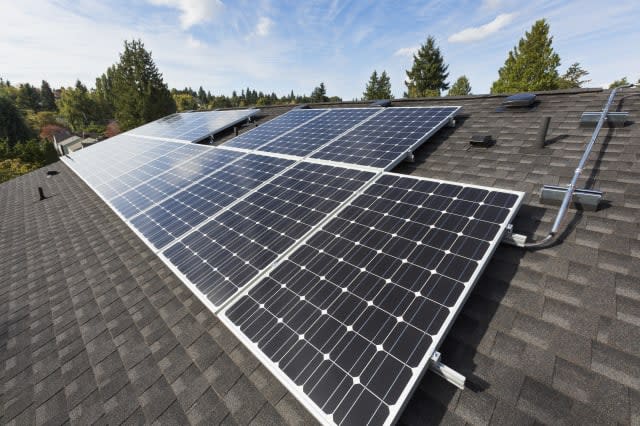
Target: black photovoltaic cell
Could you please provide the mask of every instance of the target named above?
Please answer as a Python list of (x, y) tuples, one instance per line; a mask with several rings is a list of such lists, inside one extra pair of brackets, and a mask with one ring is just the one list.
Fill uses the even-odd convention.
[(233, 154), (242, 156), (239, 160), (219, 170), (214, 171), (196, 183), (187, 187), (183, 190), (175, 193), (165, 200), (131, 219), (133, 226), (144, 235), (151, 244), (158, 249), (164, 247), (200, 224), (253, 189), (291, 165), (294, 161), (252, 154)]
[(259, 148), (260, 151), (264, 151), (290, 155), (304, 157), (339, 135), (353, 127), (374, 114), (380, 112), (379, 108), (353, 108), (349, 109), (332, 109), (325, 114), (311, 121)]
[(522, 197), (512, 193), (388, 174), (384, 174), (271, 272), (229, 308), (224, 314), (236, 330), (256, 345), (281, 373), (298, 386), (326, 417), (337, 424), (381, 424), (396, 417), (402, 403), (401, 394), (421, 373), (444, 333), (444, 328), (455, 313), (456, 304), (473, 285), (477, 275), (501, 237), (501, 232), (517, 209)]
[(216, 306), (221, 305), (309, 231), (373, 177), (373, 173), (344, 168), (305, 163), (299, 163), (257, 190), (162, 252), (192, 284)]
[(418, 145), (427, 137), (446, 124), (460, 107), (409, 107), (407, 108), (388, 108), (361, 125), (318, 151), (311, 156), (313, 158), (380, 168), (386, 170)]
[(128, 132), (129, 134), (149, 137), (173, 139), (189, 142), (196, 142), (210, 135), (218, 132), (246, 119), (259, 111), (255, 109), (249, 110), (208, 111), (185, 113), (176, 113), (139, 127)]
[[(186, 162), (183, 162), (172, 168), (164, 167), (161, 172), (154, 170), (156, 174), (150, 179), (126, 191), (113, 191), (116, 195), (109, 200), (112, 204), (125, 218), (130, 219), (140, 212), (182, 190), (186, 187), (197, 182), (206, 176), (223, 168), (245, 154), (199, 146), (204, 152)], [(191, 145), (182, 145), (186, 148), (195, 147)]]
[(296, 127), (326, 112), (326, 110), (318, 109), (302, 109), (298, 110), (292, 110), (265, 123), (225, 143), (224, 146), (229, 147), (241, 148), (253, 150), (258, 148), (271, 140)]

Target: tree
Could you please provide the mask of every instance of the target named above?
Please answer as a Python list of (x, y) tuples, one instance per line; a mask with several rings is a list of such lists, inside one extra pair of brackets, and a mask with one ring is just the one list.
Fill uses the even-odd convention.
[(374, 70), (365, 88), (365, 92), (363, 94), (363, 100), (392, 99), (390, 78), (384, 70), (379, 78), (377, 72), (378, 71)]
[(49, 84), (46, 80), (42, 80), (40, 91), (41, 107), (42, 111), (57, 111), (57, 107), (55, 101), (55, 97), (53, 92)]
[(609, 85), (609, 89), (612, 89), (618, 87), (624, 86), (629, 84), (627, 77), (625, 76), (618, 80), (616, 80)]
[(115, 66), (111, 65), (100, 77), (96, 78), (95, 89), (92, 93), (92, 96), (100, 112), (100, 116), (107, 120), (113, 117), (115, 113), (113, 84), (115, 77)]
[(120, 60), (115, 66), (112, 85), (113, 93), (113, 101), (115, 109), (115, 117), (123, 131), (136, 127), (175, 112), (176, 105), (162, 77), (152, 58), (151, 52), (146, 50), (141, 40), (124, 41), (124, 52), (120, 54)]
[(198, 110), (198, 100), (190, 94), (184, 93), (177, 93), (172, 96), (174, 101), (179, 112), (191, 110)]
[(9, 148), (20, 142), (25, 141), (31, 137), (31, 131), (22, 113), (15, 104), (9, 97), (0, 95), (0, 139), (6, 139)]
[(407, 80), (405, 83), (407, 90), (404, 97), (413, 97), (440, 96), (441, 90), (448, 90), (449, 84), (445, 81), (448, 77), (448, 65), (445, 64), (439, 48), (436, 46), (435, 39), (430, 35), (425, 43), (420, 47), (417, 53), (413, 55), (413, 64), (411, 70), (406, 70)]
[(40, 95), (37, 89), (28, 83), (20, 85), (18, 89), (16, 100), (16, 104), (20, 109), (27, 110), (38, 111), (40, 108)]
[(549, 36), (549, 26), (543, 18), (535, 22), (530, 31), (525, 33), (525, 37), (520, 39), (519, 43), (509, 53), (504, 65), (499, 71), (499, 78), (492, 84), (491, 93), (504, 93), (523, 92), (558, 89), (559, 85), (559, 77), (557, 69), (560, 64), (560, 57), (554, 50), (552, 46), (553, 37)]
[(317, 103), (318, 102), (325, 102), (329, 101), (329, 99), (326, 95), (326, 90), (325, 86), (323, 82), (321, 82), (319, 86), (315, 88), (314, 89), (311, 94), (311, 102)]
[(581, 79), (589, 74), (589, 72), (583, 69), (577, 61), (571, 65), (559, 79), (558, 88), (562, 89), (573, 88), (580, 88), (584, 84), (589, 82), (592, 80), (583, 80)]
[(70, 87), (63, 90), (61, 96), (59, 104), (59, 110), (60, 114), (74, 131), (79, 132), (85, 130), (90, 123), (94, 121), (94, 116), (96, 109), (95, 103), (89, 94), (87, 87), (79, 80), (77, 80), (74, 88)]
[(447, 95), (448, 96), (463, 96), (471, 94), (471, 87), (470, 83), (468, 79), (465, 75), (460, 76), (452, 86)]

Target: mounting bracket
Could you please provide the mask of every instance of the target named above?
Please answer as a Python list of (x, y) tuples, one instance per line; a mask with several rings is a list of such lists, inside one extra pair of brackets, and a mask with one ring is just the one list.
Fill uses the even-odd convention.
[(436, 351), (432, 354), (431, 361), (429, 364), (429, 369), (460, 389), (464, 389), (465, 387), (466, 377), (458, 372), (447, 366), (440, 361), (441, 357), (441, 353)]
[(513, 225), (509, 224), (503, 237), (502, 242), (509, 245), (520, 247), (524, 247), (526, 243), (527, 237), (521, 234), (517, 234), (513, 232)]

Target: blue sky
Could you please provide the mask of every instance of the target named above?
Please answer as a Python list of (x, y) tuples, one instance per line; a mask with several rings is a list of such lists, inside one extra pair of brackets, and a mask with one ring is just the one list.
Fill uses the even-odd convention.
[(100, 2), (91, 0), (19, 1), (2, 0), (2, 24), (0, 28), (0, 76), (13, 82), (39, 83), (44, 77), (55, 87), (72, 85), (78, 78), (92, 87), (96, 77), (117, 60), (124, 39), (141, 38), (153, 56), (169, 87), (203, 87), (216, 95), (249, 86), (264, 91), (308, 93), (321, 81), (325, 82), (329, 95), (337, 95), (346, 100), (360, 97), (371, 72), (385, 70), (390, 74), (394, 96), (401, 97), (404, 90), (405, 70), (411, 66), (411, 55), (429, 34), (435, 37), (449, 66), (451, 82), (464, 73), (469, 77), (474, 93), (487, 93), (509, 51), (538, 18), (546, 18), (550, 24), (556, 50), (562, 59), (561, 72), (574, 61), (590, 71), (591, 87), (603, 86), (625, 75), (634, 81), (640, 78), (640, 2), (623, 0), (609, 3), (598, 1), (522, 1), (500, 0), (468, 1), (322, 1), (140, 0)]

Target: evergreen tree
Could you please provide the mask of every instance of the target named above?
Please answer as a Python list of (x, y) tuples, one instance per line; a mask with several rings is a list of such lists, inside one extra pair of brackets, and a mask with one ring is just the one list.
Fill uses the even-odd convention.
[(63, 90), (61, 96), (59, 106), (60, 114), (74, 131), (79, 132), (84, 130), (92, 121), (95, 110), (95, 104), (89, 94), (88, 88), (77, 79), (74, 89), (70, 87)]
[(14, 102), (7, 96), (0, 96), (0, 140), (5, 139), (8, 141), (8, 146), (9, 148), (13, 147), (16, 143), (25, 141), (31, 137), (31, 132), (21, 111), (16, 106)]
[(452, 86), (447, 95), (448, 96), (463, 96), (471, 94), (471, 87), (470, 83), (468, 79), (465, 75), (460, 76)]
[(40, 95), (37, 89), (28, 83), (20, 85), (18, 89), (16, 100), (16, 104), (18, 108), (25, 110), (29, 110), (38, 111), (40, 108)]
[(559, 85), (559, 77), (557, 69), (560, 64), (560, 57), (554, 50), (552, 46), (553, 37), (549, 36), (549, 26), (543, 18), (535, 22), (530, 30), (509, 53), (504, 65), (499, 71), (499, 78), (492, 84), (491, 93), (504, 93), (523, 92), (558, 89)]
[(439, 48), (436, 46), (435, 39), (430, 35), (425, 43), (421, 46), (417, 53), (413, 55), (413, 64), (411, 70), (406, 71), (407, 79), (405, 83), (407, 90), (404, 97), (413, 97), (440, 96), (441, 90), (446, 90), (450, 87), (446, 80), (449, 74), (447, 73), (448, 65), (445, 64)]
[(116, 72), (115, 65), (110, 66), (106, 72), (96, 79), (95, 85), (95, 89), (92, 94), (97, 106), (101, 111), (100, 115), (106, 120), (113, 118), (115, 113), (114, 98), (114, 91), (113, 86)]
[(329, 101), (329, 99), (326, 94), (326, 90), (325, 86), (323, 82), (321, 82), (319, 86), (315, 88), (314, 89), (311, 94), (311, 102), (317, 103), (320, 102), (325, 102)]
[(120, 54), (120, 61), (116, 64), (113, 79), (113, 98), (115, 110), (115, 117), (123, 131), (133, 128), (175, 112), (176, 105), (162, 77), (153, 60), (150, 52), (146, 50), (141, 40), (124, 41), (124, 52)]
[(374, 70), (365, 88), (365, 92), (363, 94), (363, 100), (392, 99), (390, 79), (385, 70), (378, 78), (377, 70)]
[(41, 102), (41, 106), (42, 110), (47, 111), (57, 111), (57, 107), (55, 101), (55, 97), (48, 82), (46, 80), (42, 80), (40, 91)]
[(584, 84), (589, 82), (592, 80), (583, 80), (581, 79), (589, 74), (589, 72), (583, 69), (578, 62), (572, 64), (560, 78), (558, 85), (558, 88), (564, 89), (569, 88), (580, 88)]

